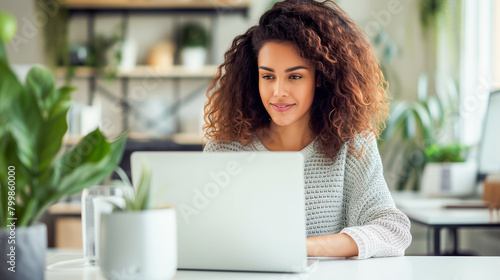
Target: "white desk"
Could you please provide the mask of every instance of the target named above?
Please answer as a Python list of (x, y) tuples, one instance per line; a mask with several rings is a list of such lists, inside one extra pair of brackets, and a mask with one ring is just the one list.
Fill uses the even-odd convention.
[[(308, 274), (264, 273), (223, 272), (207, 271), (178, 271), (174, 279), (179, 280), (212, 280), (236, 279), (253, 280), (304, 280), (309, 279), (313, 280), (326, 279), (331, 280), (338, 279), (355, 280), (359, 279), (382, 280), (393, 280), (418, 279), (433, 280), (452, 279), (456, 280), (463, 279), (498, 279), (500, 262), (500, 257), (425, 257), (410, 257), (382, 258), (362, 260), (350, 260), (344, 259), (322, 260), (314, 271)], [(70, 271), (64, 271), (46, 270), (46, 280), (101, 280), (105, 279), (100, 273), (98, 268), (90, 268)], [(62, 260), (81, 258), (81, 253), (49, 252), (46, 263), (49, 265)]]
[[(433, 248), (432, 255), (441, 255), (440, 248), (440, 235), (441, 229), (445, 228), (449, 229), (450, 237), (453, 243), (452, 255), (458, 255), (458, 228), (472, 227), (491, 228), (500, 228), (500, 223), (498, 219), (492, 219), (489, 209), (483, 208), (476, 209), (468, 208), (466, 206), (481, 205), (481, 200), (467, 200), (452, 198), (424, 198), (412, 192), (393, 192), (392, 195), (397, 207), (407, 215), (412, 222), (416, 222), (433, 229)], [(452, 205), (462, 205), (464, 209), (449, 209), (445, 207)]]

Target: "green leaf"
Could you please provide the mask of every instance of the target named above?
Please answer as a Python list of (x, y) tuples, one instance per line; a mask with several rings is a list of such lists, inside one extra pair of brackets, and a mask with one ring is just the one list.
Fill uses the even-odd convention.
[(4, 126), (11, 115), (11, 104), (13, 104), (13, 99), (17, 97), (23, 89), (22, 84), (18, 80), (16, 76), (6, 61), (0, 59), (0, 125)]
[(55, 91), (57, 94), (52, 95), (59, 97), (56, 99), (52, 97), (47, 99), (52, 99), (50, 102), (50, 111), (46, 119), (43, 123), (42, 135), (39, 135), (38, 140), (38, 147), (40, 147), (40, 155), (39, 170), (41, 172), (50, 167), (51, 164), (60, 150), (62, 145), (62, 140), (68, 128), (66, 116), (71, 104), (71, 91), (74, 89), (70, 87), (64, 87)]
[(99, 183), (111, 174), (121, 160), (126, 142), (126, 134), (124, 134), (110, 144), (110, 147), (107, 153), (102, 158), (97, 161), (88, 161), (80, 162), (80, 165), (76, 166), (71, 166), (71, 168), (65, 170), (65, 175), (61, 174), (62, 169), (56, 168), (55, 172), (59, 174), (60, 179), (57, 180), (57, 186), (54, 191), (48, 198), (44, 199), (44, 203), (39, 208), (35, 216), (39, 217), (48, 206), (53, 203), (66, 196), (69, 196), (82, 191), (83, 189)]
[(424, 107), (425, 105), (433, 122), (435, 129), (439, 129), (444, 121), (444, 112), (442, 107), (439, 101), (436, 96), (433, 96), (429, 97), (426, 103), (423, 103)]
[(39, 156), (40, 157), (38, 171), (42, 171), (49, 167), (54, 160), (56, 156), (60, 150), (62, 145), (62, 140), (66, 132), (68, 127), (66, 119), (66, 114), (69, 109), (69, 106), (63, 113), (59, 114), (55, 117), (48, 120), (43, 124), (43, 132), (46, 136), (38, 137)]
[(7, 54), (5, 50), (5, 48), (4, 44), (2, 40), (0, 40), (0, 61), (6, 62), (8, 61)]
[(143, 164), (141, 180), (140, 181), (139, 186), (137, 186), (136, 205), (136, 210), (142, 210), (149, 209), (150, 207), (150, 203), (151, 199), (150, 194), (151, 172), (150, 168), (145, 164)]
[[(0, 138), (0, 150), (4, 151), (0, 155), (0, 184), (3, 190), (4, 186), (7, 189), (8, 167), (12, 165), (15, 169), (16, 176), (15, 177), (16, 188), (16, 192), (20, 190), (26, 186), (27, 182), (26, 177), (27, 177), (27, 173), (24, 167), (19, 160), (17, 156), (16, 142), (9, 133)], [(6, 199), (7, 196), (1, 195), (0, 199)], [(1, 205), (7, 205), (2, 201)]]
[(98, 162), (102, 160), (108, 153), (110, 149), (110, 144), (106, 140), (98, 128), (83, 138), (73, 150), (65, 154), (57, 164), (61, 171), (61, 176), (65, 176), (69, 173), (73, 172), (75, 168), (86, 162)]
[(419, 130), (423, 133), (424, 140), (429, 140), (433, 139), (434, 135), (434, 130), (432, 121), (428, 110), (420, 103), (414, 103), (413, 109), (414, 115), (416, 118), (417, 122), (419, 126)]
[[(0, 154), (0, 205), (7, 205), (8, 193), (8, 172), (9, 166), (13, 166), (15, 174), (15, 186), (16, 196), (22, 198), (23, 191), (27, 184), (27, 173), (17, 156), (16, 142), (9, 133), (0, 137), (0, 151), (2, 151)], [(0, 226), (6, 221), (7, 215), (7, 207), (1, 207), (0, 212)]]
[(38, 106), (35, 97), (23, 90), (20, 93), (11, 105), (12, 110), (11, 127), (11, 131), (14, 138), (15, 138), (18, 149), (18, 156), (21, 162), (25, 165), (28, 170), (32, 170), (37, 167), (38, 163), (37, 151), (38, 153), (37, 138), (42, 128), (42, 120)]
[[(95, 142), (99, 145), (94, 144), (91, 148), (93, 155), (86, 156), (82, 155), (78, 160), (80, 160), (78, 166), (73, 166), (65, 171), (62, 176), (59, 188), (61, 192), (70, 195), (79, 192), (85, 188), (98, 183), (111, 174), (120, 161), (121, 159), (126, 142), (126, 135), (123, 135), (113, 142), (107, 145), (108, 149), (99, 149), (99, 146), (104, 146), (103, 142)], [(88, 135), (90, 135), (97, 132), (97, 135), (101, 135), (99, 130), (96, 131)], [(87, 136), (87, 140), (86, 143), (92, 144)]]
[(404, 101), (398, 101), (400, 102), (395, 102), (393, 103), (393, 107), (391, 108), (390, 117), (386, 122), (387, 128), (385, 131), (385, 135), (384, 138), (386, 139), (390, 139), (394, 137), (394, 135), (399, 128), (403, 125), (404, 125), (405, 120), (405, 116), (408, 108), (408, 103)]
[[(53, 96), (56, 94), (52, 91), (55, 91), (55, 83), (53, 75), (50, 70), (42, 66), (34, 66), (29, 70), (26, 80), (26, 88), (30, 93), (35, 95), (36, 99), (40, 101), (40, 107), (48, 111), (51, 107), (51, 104), (45, 104), (45, 101), (50, 99), (49, 96)], [(56, 97), (57, 100), (57, 94)]]
[(431, 145), (425, 149), (425, 155), (428, 162), (465, 162), (464, 152), (470, 148), (457, 143), (453, 143), (448, 145), (441, 145), (435, 144)]
[(8, 204), (8, 168), (10, 165), (14, 165), (14, 162), (12, 162), (12, 141), (10, 141), (10, 135), (6, 134), (2, 136), (4, 137), (0, 137), (0, 148), (3, 152), (0, 155), (0, 205), (3, 207), (0, 207), (0, 226), (5, 226), (4, 221), (6, 221), (7, 215), (7, 209), (3, 206)]
[(33, 220), (38, 204), (38, 200), (37, 202), (36, 198), (32, 197), (28, 202), (26, 206), (23, 210), (25, 211), (21, 215), (21, 217), (19, 221), (19, 226), (23, 227), (31, 224), (34, 222)]
[(403, 135), (405, 140), (410, 139), (414, 140), (416, 138), (417, 134), (417, 129), (415, 123), (415, 117), (412, 111), (412, 110), (406, 112), (406, 123), (404, 133)]
[[(16, 93), (16, 95), (9, 99), (9, 113), (10, 129), (16, 141), (19, 159), (28, 170), (32, 173), (38, 173), (38, 151), (37, 138), (40, 137), (39, 132), (43, 129), (41, 112), (39, 106), (40, 102), (38, 101), (35, 93), (25, 90), (21, 87)], [(37, 91), (36, 85), (33, 84), (31, 90)], [(18, 83), (17, 78), (13, 79), (11, 76), (10, 80), (14, 80)], [(4, 89), (0, 89), (3, 95), (5, 93)]]
[(63, 114), (66, 116), (67, 112), (71, 106), (71, 93), (77, 88), (71, 87), (66, 86), (61, 88), (56, 91), (57, 93), (58, 98), (55, 100), (51, 100), (47, 102), (52, 105), (51, 106), (49, 112), (49, 118), (53, 118), (59, 115), (59, 114)]

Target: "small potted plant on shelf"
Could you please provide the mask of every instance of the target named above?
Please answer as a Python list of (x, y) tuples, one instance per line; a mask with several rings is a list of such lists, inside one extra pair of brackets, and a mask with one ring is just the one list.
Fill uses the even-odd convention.
[(432, 144), (425, 149), (425, 154), (426, 162), (423, 173), (421, 184), (421, 191), (422, 195), (432, 197), (454, 197), (465, 196), (473, 194), (475, 181), (477, 176), (477, 165), (475, 161), (466, 161), (465, 153), (468, 151), (469, 147), (456, 143), (445, 145)]
[[(101, 226), (100, 247), (98, 261), (102, 274), (108, 279), (127, 279), (131, 280), (152, 279), (170, 279), (175, 275), (177, 267), (177, 238), (176, 211), (173, 207), (153, 208), (150, 190), (151, 175), (148, 167), (143, 164), (141, 180), (134, 191), (124, 191), (125, 197), (125, 208), (115, 207), (113, 213), (103, 213), (101, 217)], [(123, 181), (128, 182), (127, 178), (121, 177)], [(129, 181), (127, 186), (132, 187)]]
[(192, 71), (199, 71), (205, 65), (207, 57), (207, 52), (208, 38), (207, 33), (203, 26), (193, 23), (185, 25), (182, 29), (181, 34), (181, 58), (183, 65), (187, 70)]
[(5, 37), (5, 29), (13, 23), (5, 23), (5, 16), (10, 21), (15, 21), (12, 16), (0, 12), (0, 226), (0, 262), (4, 265), (0, 272), (0, 279), (44, 279), (47, 234), (45, 225), (38, 222), (39, 218), (49, 206), (62, 198), (75, 194), (87, 187), (98, 183), (110, 175), (115, 169), (122, 157), (126, 139), (125, 134), (113, 142), (108, 142), (99, 130), (95, 130), (83, 138), (71, 151), (61, 154), (63, 139), (68, 127), (66, 117), (71, 104), (71, 92), (75, 89), (67, 86), (56, 88), (53, 75), (46, 67), (38, 66), (31, 68), (24, 84), (20, 82), (9, 64), (4, 45), (16, 33), (8, 31), (10, 35)]

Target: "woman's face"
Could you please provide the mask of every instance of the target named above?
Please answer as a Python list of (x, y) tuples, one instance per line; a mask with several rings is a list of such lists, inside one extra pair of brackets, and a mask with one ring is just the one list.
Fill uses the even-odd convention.
[(310, 110), (314, 97), (316, 85), (315, 72), (314, 67), (298, 54), (291, 43), (266, 42), (262, 47), (258, 55), (259, 85), (260, 94), (263, 104), (270, 116), (273, 122), (280, 127), (302, 125), (308, 126), (311, 114)]

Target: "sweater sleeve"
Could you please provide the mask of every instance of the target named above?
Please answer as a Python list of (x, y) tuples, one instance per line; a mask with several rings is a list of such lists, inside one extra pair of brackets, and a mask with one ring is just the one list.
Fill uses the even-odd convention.
[(412, 239), (410, 232), (410, 222), (407, 216), (396, 208), (383, 175), (383, 167), (375, 139), (368, 140), (359, 136), (353, 147), (358, 150), (364, 147), (362, 156), (358, 158), (354, 152), (347, 155), (346, 162), (346, 168), (344, 180), (344, 214), (347, 219), (347, 225), (341, 232), (349, 235), (358, 245), (359, 255), (355, 258), (362, 259), (378, 257), (403, 256), (406, 249), (410, 244)]

